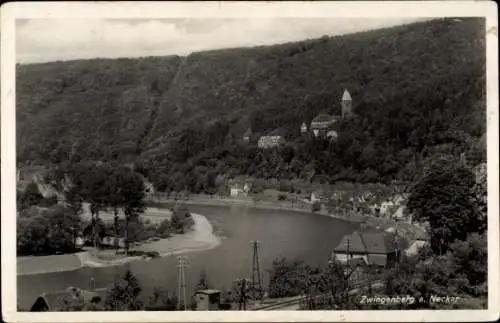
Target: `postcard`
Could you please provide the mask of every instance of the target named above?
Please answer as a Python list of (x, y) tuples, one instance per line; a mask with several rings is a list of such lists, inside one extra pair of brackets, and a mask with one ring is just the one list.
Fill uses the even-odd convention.
[(316, 322), (487, 321), (499, 318), (498, 105), (498, 22), (495, 1), (250, 2), (165, 2), (13, 2), (1, 6), (2, 280), (2, 314), (6, 322)]

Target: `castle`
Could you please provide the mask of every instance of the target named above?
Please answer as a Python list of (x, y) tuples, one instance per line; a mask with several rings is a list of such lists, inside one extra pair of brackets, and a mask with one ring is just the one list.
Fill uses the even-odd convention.
[(325, 113), (321, 113), (312, 120), (309, 127), (306, 122), (303, 122), (300, 129), (302, 134), (312, 133), (316, 137), (325, 137), (331, 140), (335, 140), (338, 136), (338, 123), (342, 120), (346, 120), (350, 118), (354, 115), (352, 107), (352, 98), (350, 94), (347, 89), (345, 89), (341, 99), (341, 115), (330, 115)]
[[(327, 138), (332, 141), (337, 139), (338, 135), (338, 126), (340, 121), (349, 119), (354, 116), (352, 105), (352, 98), (350, 93), (345, 89), (341, 99), (341, 115), (330, 115), (326, 113), (321, 113), (314, 118), (309, 124), (305, 121), (301, 124), (300, 131), (301, 135), (311, 134), (315, 137)], [(259, 147), (265, 149), (274, 147), (279, 145), (284, 141), (286, 132), (283, 128), (278, 128), (269, 133), (259, 137), (257, 143)], [(243, 140), (248, 143), (251, 141), (252, 135), (252, 131), (249, 127), (243, 135)]]

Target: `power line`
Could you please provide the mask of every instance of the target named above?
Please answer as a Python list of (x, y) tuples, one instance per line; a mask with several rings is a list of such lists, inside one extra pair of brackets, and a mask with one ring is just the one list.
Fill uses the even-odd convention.
[(262, 285), (260, 268), (259, 249), (261, 242), (254, 239), (251, 243), (253, 250), (253, 260), (251, 277), (252, 299), (262, 299)]

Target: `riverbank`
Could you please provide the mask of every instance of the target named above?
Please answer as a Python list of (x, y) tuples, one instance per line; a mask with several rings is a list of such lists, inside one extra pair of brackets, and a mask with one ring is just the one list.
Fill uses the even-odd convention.
[[(152, 259), (144, 256), (115, 256), (113, 251), (100, 251), (97, 253), (93, 250), (89, 250), (73, 254), (42, 256), (17, 257), (17, 271), (19, 276), (71, 271), (86, 267), (105, 267), (122, 265), (128, 262), (149, 260)], [(189, 252), (207, 250), (217, 247), (220, 243), (220, 239), (214, 235), (212, 225), (204, 215), (192, 213), (194, 224), (193, 226), (187, 233), (174, 235), (168, 238), (141, 244), (133, 248), (133, 250), (146, 252), (151, 251), (159, 252), (160, 257), (164, 257)]]
[(222, 198), (218, 197), (210, 198), (201, 198), (196, 196), (192, 196), (189, 198), (180, 200), (168, 199), (157, 199), (150, 201), (154, 205), (182, 203), (188, 205), (211, 206), (241, 206), (259, 209), (282, 211), (288, 211), (309, 214), (318, 214), (329, 217), (355, 223), (360, 223), (366, 220), (362, 217), (346, 217), (332, 214), (325, 210), (323, 210), (312, 212), (312, 205), (303, 201), (295, 203), (285, 202), (263, 201), (258, 200), (235, 198)]
[(167, 199), (154, 199), (150, 201), (153, 205), (171, 204), (180, 203), (188, 205), (211, 206), (237, 206), (268, 210), (287, 211), (296, 212), (308, 215), (317, 214), (352, 223), (360, 224), (363, 229), (369, 230), (384, 231), (388, 229), (392, 229), (397, 231), (403, 236), (409, 240), (413, 240), (419, 237), (426, 236), (425, 230), (421, 227), (415, 224), (402, 221), (396, 221), (381, 217), (356, 215), (344, 216), (333, 214), (324, 209), (312, 213), (312, 205), (304, 201), (293, 202), (283, 201), (269, 201), (257, 200), (249, 198), (238, 198), (208, 197), (205, 195), (191, 195), (181, 200)]

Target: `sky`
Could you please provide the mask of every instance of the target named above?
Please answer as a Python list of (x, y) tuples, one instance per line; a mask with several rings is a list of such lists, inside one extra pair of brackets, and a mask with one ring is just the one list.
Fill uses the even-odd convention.
[(418, 20), (414, 18), (393, 18), (389, 19), (371, 18), (263, 18), (241, 19), (202, 18), (182, 19), (20, 19), (16, 20), (16, 62), (21, 63), (31, 63), (78, 59), (132, 57), (178, 55), (186, 55), (192, 52), (225, 48), (244, 47), (275, 44), (320, 37), (326, 35), (337, 35), (410, 23)]

